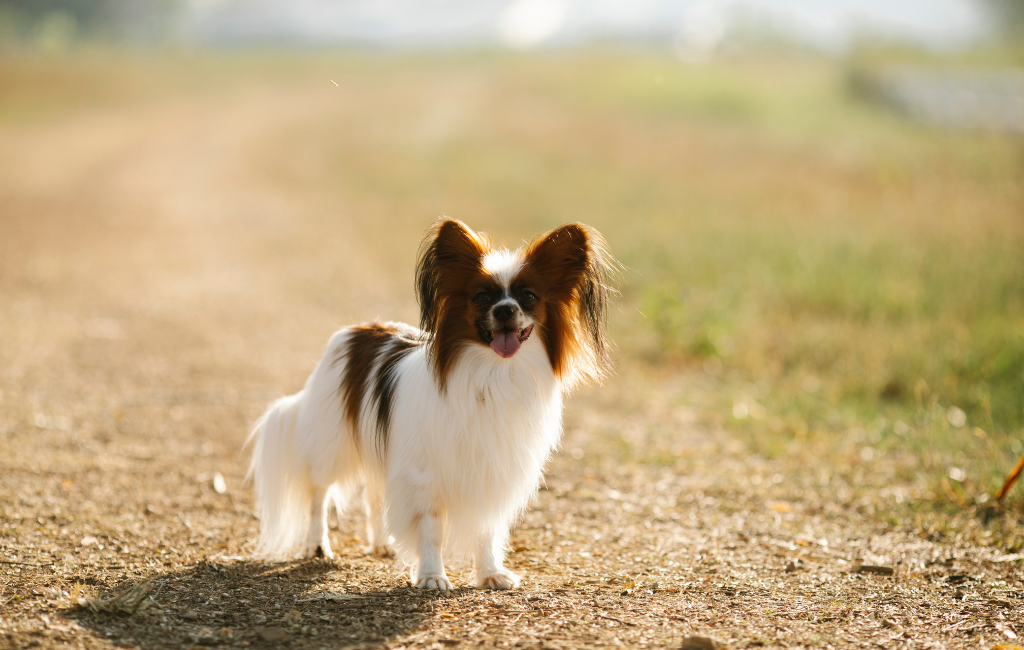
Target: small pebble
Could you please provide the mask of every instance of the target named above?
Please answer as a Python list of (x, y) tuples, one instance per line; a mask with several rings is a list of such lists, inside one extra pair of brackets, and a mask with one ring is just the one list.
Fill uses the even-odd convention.
[(682, 650), (718, 650), (725, 647), (714, 639), (709, 637), (697, 636), (690, 636), (685, 638), (682, 644)]
[(288, 641), (289, 637), (287, 633), (283, 628), (277, 627), (258, 627), (254, 629), (256, 633), (263, 641), (271, 643), (283, 643)]
[(212, 484), (215, 491), (219, 494), (223, 494), (226, 492), (227, 488), (225, 480), (223, 476), (220, 472), (214, 472), (212, 476)]

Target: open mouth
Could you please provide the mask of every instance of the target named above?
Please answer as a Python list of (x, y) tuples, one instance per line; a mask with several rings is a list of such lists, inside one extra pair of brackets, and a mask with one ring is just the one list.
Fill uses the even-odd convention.
[(533, 324), (521, 330), (491, 330), (481, 329), (479, 333), (481, 339), (503, 358), (510, 358), (518, 351), (524, 341), (528, 339), (532, 332)]

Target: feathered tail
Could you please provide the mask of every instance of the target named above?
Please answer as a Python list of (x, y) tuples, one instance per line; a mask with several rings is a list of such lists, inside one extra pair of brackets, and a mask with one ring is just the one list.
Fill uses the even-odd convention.
[(260, 532), (256, 555), (265, 559), (279, 560), (292, 557), (303, 541), (310, 524), (312, 500), (312, 487), (307, 468), (300, 467), (301, 461), (296, 456), (293, 438), (302, 402), (303, 392), (276, 400), (256, 423), (249, 437), (249, 444), (253, 444), (253, 453), (247, 477), (253, 480), (256, 494), (256, 505), (260, 520)]

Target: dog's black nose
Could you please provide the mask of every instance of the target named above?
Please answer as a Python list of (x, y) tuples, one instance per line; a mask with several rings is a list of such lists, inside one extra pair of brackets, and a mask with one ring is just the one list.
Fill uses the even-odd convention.
[(493, 313), (495, 318), (500, 321), (510, 320), (514, 314), (514, 310), (512, 306), (507, 304), (503, 304), (495, 307)]

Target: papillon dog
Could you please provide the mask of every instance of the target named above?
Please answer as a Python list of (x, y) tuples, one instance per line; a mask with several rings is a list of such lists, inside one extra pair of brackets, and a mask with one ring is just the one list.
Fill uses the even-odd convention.
[(584, 224), (565, 224), (515, 251), (493, 246), (487, 237), (457, 220), (442, 218), (429, 230), (419, 249), (415, 282), (420, 311), (419, 328), (396, 322), (377, 322), (344, 328), (333, 335), (321, 360), (301, 391), (275, 401), (257, 422), (249, 439), (254, 445), (249, 475), (254, 479), (260, 527), (257, 555), (266, 559), (332, 556), (327, 521), (329, 503), (344, 504), (362, 486), (368, 551), (383, 556), (395, 554), (409, 565), (412, 583), (421, 589), (452, 590), (443, 558), (473, 555), (477, 587), (505, 590), (519, 585), (519, 577), (503, 566), (510, 529), (538, 491), (545, 463), (560, 440), (563, 394), (584, 381), (603, 379), (610, 367), (604, 320), (614, 262), (600, 233)]

